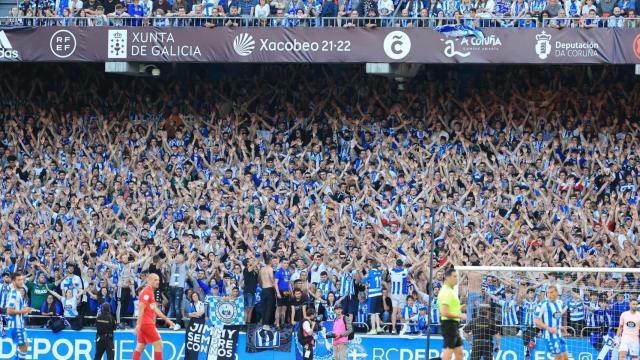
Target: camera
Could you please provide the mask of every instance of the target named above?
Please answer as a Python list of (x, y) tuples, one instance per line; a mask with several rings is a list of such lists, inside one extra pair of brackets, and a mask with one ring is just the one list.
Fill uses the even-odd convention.
[(336, 334), (332, 332), (330, 332), (326, 334), (326, 338), (329, 339), (336, 338)]

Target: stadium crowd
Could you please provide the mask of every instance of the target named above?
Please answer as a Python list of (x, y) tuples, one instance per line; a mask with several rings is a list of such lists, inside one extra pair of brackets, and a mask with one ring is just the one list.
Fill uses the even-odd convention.
[(363, 26), (368, 27), (434, 27), (446, 25), (462, 25), (480, 27), (552, 27), (557, 28), (578, 27), (587, 29), (598, 27), (638, 27), (639, 23), (637, 16), (640, 3), (634, 0), (424, 0), (198, 0), (54, 0), (21, 0), (2, 21), (3, 25), (52, 26), (174, 26), (178, 27), (191, 26), (198, 27), (245, 26), (298, 27), (338, 26), (345, 27)]
[[(3, 66), (0, 77), (4, 92), (0, 100), (1, 228), (2, 238), (0, 308), (12, 271), (27, 274), (30, 305), (48, 317), (62, 314), (69, 319), (96, 314), (101, 304), (109, 301), (123, 327), (136, 312), (136, 294), (150, 272), (162, 278), (157, 297), (171, 318), (185, 319), (202, 316), (202, 301), (208, 296), (242, 296), (249, 320), (275, 326), (299, 320), (304, 306), (315, 306), (326, 320), (333, 319), (336, 302), (359, 323), (367, 323), (370, 311), (397, 331), (396, 320), (413, 321), (412, 331), (424, 330), (428, 299), (429, 253), (433, 245), (434, 292), (440, 287), (443, 267), (450, 264), (585, 267), (635, 267), (639, 266), (638, 168), (640, 84), (617, 68), (571, 68), (548, 72), (543, 68), (466, 71), (435, 67), (424, 70), (401, 91), (391, 79), (367, 77), (352, 67), (262, 67), (255, 73), (243, 70), (208, 82), (206, 74), (190, 71), (177, 78), (116, 78), (89, 67), (63, 66)], [(637, 294), (640, 279), (630, 274), (579, 276), (563, 273), (564, 297), (594, 300), (602, 311)], [(485, 277), (482, 288), (487, 300), (506, 303), (534, 295), (556, 274), (524, 275), (518, 282)], [(264, 274), (275, 277), (278, 307), (275, 315), (260, 307)], [(438, 325), (437, 310), (434, 306), (431, 320)], [(381, 304), (366, 300), (381, 297)]]

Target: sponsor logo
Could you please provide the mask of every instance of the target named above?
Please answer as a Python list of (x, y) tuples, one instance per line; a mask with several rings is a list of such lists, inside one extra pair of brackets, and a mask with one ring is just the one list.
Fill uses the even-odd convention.
[(445, 46), (443, 52), (445, 56), (450, 58), (457, 57), (465, 58), (469, 56), (474, 52), (499, 51), (502, 46), (501, 39), (495, 35), (491, 35), (481, 39), (474, 36), (469, 36), (460, 38), (448, 39), (441, 39)]
[(234, 51), (239, 55), (244, 57), (252, 54), (255, 48), (255, 41), (251, 34), (243, 33), (238, 35), (234, 38), (233, 45)]
[(14, 50), (12, 45), (4, 31), (0, 31), (0, 59), (11, 59), (11, 60), (19, 58), (19, 54), (17, 50)]
[(401, 31), (391, 31), (385, 38), (383, 43), (383, 47), (386, 55), (390, 58), (394, 60), (400, 60), (406, 57), (409, 53), (411, 49), (411, 40), (409, 36), (405, 33)]
[(633, 321), (628, 321), (626, 324), (627, 327), (630, 328), (634, 328), (636, 327), (636, 323)]
[(550, 41), (552, 36), (543, 31), (542, 33), (536, 35), (536, 41), (535, 49), (536, 53), (541, 60), (545, 60), (551, 52), (552, 48)]
[(67, 30), (57, 30), (52, 36), (50, 40), (50, 50), (56, 57), (61, 58), (66, 58), (70, 56), (75, 52), (77, 44), (75, 36), (73, 33)]
[(534, 48), (536, 53), (541, 60), (545, 60), (553, 53), (553, 57), (566, 57), (570, 58), (593, 57), (598, 56), (599, 43), (593, 41), (571, 42), (556, 41), (554, 42), (551, 41), (552, 36), (544, 31), (536, 35), (536, 39), (537, 41)]
[(639, 60), (640, 58), (640, 34), (637, 34), (633, 42), (633, 50), (635, 55)]
[(128, 35), (127, 30), (108, 30), (108, 52), (107, 57), (110, 59), (127, 59), (127, 41)]
[(554, 312), (553, 315), (554, 318), (558, 319), (562, 318), (562, 312), (558, 311), (556, 312)]

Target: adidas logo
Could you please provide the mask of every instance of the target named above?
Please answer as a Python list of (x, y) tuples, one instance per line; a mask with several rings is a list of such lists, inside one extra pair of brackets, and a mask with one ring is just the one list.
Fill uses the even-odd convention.
[(0, 31), (0, 60), (3, 59), (12, 59), (10, 60), (18, 59), (18, 51), (13, 49), (13, 47), (9, 40), (4, 31)]

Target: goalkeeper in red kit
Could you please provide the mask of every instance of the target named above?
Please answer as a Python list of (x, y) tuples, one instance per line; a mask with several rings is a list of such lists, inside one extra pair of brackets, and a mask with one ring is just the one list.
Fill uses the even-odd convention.
[(156, 315), (164, 320), (170, 328), (174, 328), (174, 323), (159, 309), (155, 300), (155, 296), (154, 292), (159, 286), (159, 277), (155, 274), (149, 274), (147, 280), (147, 286), (139, 293), (139, 313), (136, 327), (134, 331), (137, 336), (137, 345), (133, 354), (133, 360), (140, 360), (142, 353), (147, 345), (151, 343), (153, 347), (154, 355), (154, 360), (162, 360), (162, 341), (160, 336), (156, 327)]

